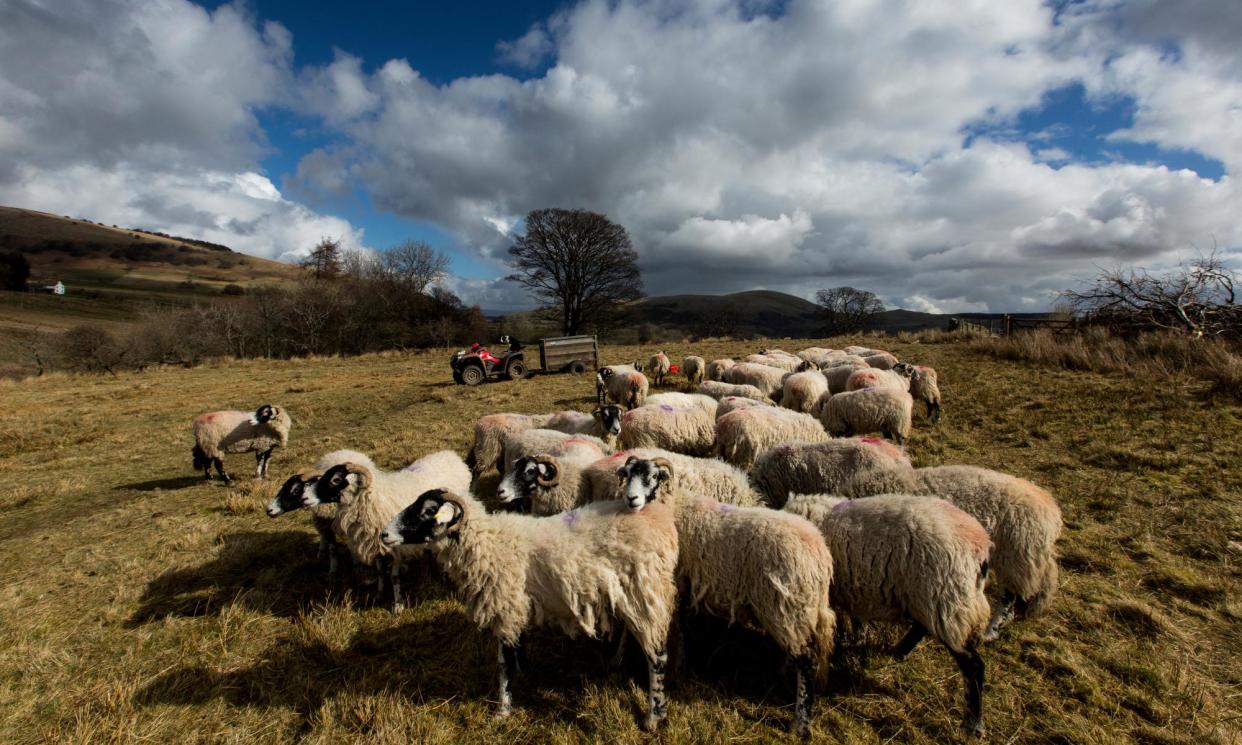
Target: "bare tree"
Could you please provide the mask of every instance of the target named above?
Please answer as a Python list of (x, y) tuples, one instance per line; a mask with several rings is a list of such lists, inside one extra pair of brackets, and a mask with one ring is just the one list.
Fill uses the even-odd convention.
[(524, 286), (540, 301), (559, 308), (562, 333), (568, 335), (579, 333), (588, 323), (598, 323), (624, 302), (642, 297), (642, 283), (636, 255), (626, 230), (603, 215), (583, 210), (553, 209), (532, 210), (526, 217), (525, 232), (509, 249), (510, 263), (515, 272), (507, 278)]
[(310, 270), (316, 280), (333, 278), (341, 273), (341, 240), (323, 237), (319, 242), (301, 262), (302, 266)]
[(1142, 268), (1103, 270), (1086, 289), (1065, 291), (1062, 295), (1085, 320), (1112, 326), (1118, 330), (1138, 330), (1154, 328), (1178, 330), (1198, 336), (1242, 335), (1242, 306), (1236, 304), (1236, 273), (1225, 264), (1216, 249), (1210, 253), (1162, 274), (1153, 274)]
[(380, 266), (386, 279), (398, 285), (406, 291), (421, 294), (425, 293), (430, 286), (446, 276), (449, 262), (448, 256), (436, 250), (423, 241), (408, 240), (380, 254)]
[(875, 316), (886, 309), (874, 293), (846, 286), (819, 290), (816, 294), (816, 302), (820, 307), (820, 315), (828, 335), (853, 333), (866, 329), (873, 321)]

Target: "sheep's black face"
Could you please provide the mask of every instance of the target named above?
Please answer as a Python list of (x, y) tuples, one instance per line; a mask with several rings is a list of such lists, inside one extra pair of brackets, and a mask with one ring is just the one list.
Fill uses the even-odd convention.
[(902, 362), (893, 366), (892, 370), (905, 378), (910, 379), (914, 377), (915, 370), (914, 366), (909, 363)]
[(301, 475), (293, 475), (285, 482), (269, 504), (267, 511), (268, 517), (276, 517), (284, 513), (296, 510), (303, 507), (303, 496), (307, 486), (315, 483), (318, 477), (312, 477), (304, 480)]
[(349, 464), (341, 464), (329, 468), (316, 482), (309, 484), (303, 492), (302, 501), (303, 506), (311, 507), (321, 503), (339, 503), (344, 495), (351, 494), (353, 490), (359, 483), (359, 476)]
[(268, 405), (263, 405), (257, 409), (251, 420), (257, 424), (267, 423), (272, 420), (276, 415), (275, 407)]
[(646, 504), (656, 501), (661, 485), (671, 478), (671, 470), (663, 464), (653, 460), (643, 460), (632, 455), (616, 473), (622, 482), (624, 498), (632, 511), (641, 510)]
[(463, 514), (460, 504), (448, 499), (446, 491), (437, 489), (426, 492), (411, 505), (394, 517), (381, 533), (381, 539), (388, 547), (404, 544), (426, 544), (457, 533)]
[(528, 502), (540, 487), (549, 487), (555, 485), (558, 474), (557, 466), (546, 458), (538, 458), (530, 456), (524, 456), (518, 460), (506, 474), (498, 489), (497, 495), (500, 502), (509, 503), (524, 500)]
[(621, 433), (622, 419), (622, 410), (617, 405), (609, 405), (595, 411), (593, 415), (600, 423), (605, 434), (613, 437), (617, 436)]

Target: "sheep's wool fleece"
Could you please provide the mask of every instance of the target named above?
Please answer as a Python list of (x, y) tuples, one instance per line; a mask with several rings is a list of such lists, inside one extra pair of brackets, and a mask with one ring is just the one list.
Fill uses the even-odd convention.
[(721, 381), (723, 372), (727, 369), (735, 365), (735, 361), (729, 358), (722, 358), (708, 362), (705, 372), (705, 377), (707, 381), (713, 381), (717, 382)]
[(589, 435), (577, 434), (569, 434), (559, 430), (543, 429), (532, 429), (511, 434), (506, 438), (504, 446), (504, 466), (507, 473), (520, 457), (544, 454), (555, 455), (566, 455), (572, 451), (597, 452), (601, 455), (611, 450), (603, 440)]
[(844, 392), (832, 395), (820, 413), (824, 429), (833, 434), (861, 434), (877, 432), (888, 432), (902, 439), (908, 437), (912, 426), (913, 399), (907, 392), (886, 388), (868, 388), (860, 390)]
[(913, 470), (903, 449), (883, 439), (864, 437), (828, 439), (822, 442), (793, 442), (783, 443), (761, 453), (750, 471), (750, 480), (773, 508), (780, 508), (790, 494), (828, 494), (851, 497), (898, 491), (911, 487), (910, 477)]
[(606, 383), (606, 394), (607, 400), (620, 406), (629, 406), (632, 398), (635, 406), (642, 405), (649, 389), (649, 381), (643, 374), (632, 369), (626, 370), (617, 370), (617, 366), (613, 366), (614, 373)]
[(722, 373), (723, 382), (739, 385), (753, 385), (769, 397), (782, 388), (784, 378), (790, 371), (761, 364), (743, 362), (729, 368)]
[(678, 572), (690, 588), (690, 604), (734, 622), (741, 621), (761, 628), (791, 656), (812, 655), (822, 664), (826, 662), (832, 647), (835, 617), (829, 605), (829, 593), (833, 578), (833, 560), (818, 529), (801, 517), (760, 507), (740, 507), (674, 490), (668, 498), (674, 508), (682, 552)]
[(856, 371), (868, 367), (864, 362), (847, 362), (839, 363), (827, 368), (823, 372), (831, 393), (836, 394), (845, 391), (849, 377)]
[(689, 455), (704, 456), (712, 453), (716, 438), (715, 415), (716, 402), (712, 399), (702, 396), (713, 403), (710, 409), (694, 405), (678, 409), (668, 404), (648, 404), (628, 411), (623, 415), (619, 443), (624, 450), (640, 447), (659, 448)]
[(756, 506), (760, 504), (757, 496), (751, 488), (745, 473), (725, 462), (712, 458), (696, 458), (658, 449), (643, 448), (621, 451), (592, 463), (584, 472), (591, 501), (613, 500), (621, 497), (621, 484), (616, 472), (632, 456), (648, 460), (659, 458), (666, 458), (673, 467), (672, 488), (686, 493), (707, 496), (723, 503), (741, 506)]
[(948, 502), (907, 495), (884, 495), (856, 501), (820, 495), (792, 497), (785, 510), (805, 517), (821, 529), (834, 561), (835, 574), (831, 592), (833, 606), (855, 619), (902, 622), (913, 619), (957, 653), (981, 640), (990, 616), (982, 567), (989, 557), (989, 535), (975, 519)]
[(274, 419), (257, 425), (250, 423), (254, 412), (234, 411), (219, 411), (202, 414), (193, 420), (193, 432), (196, 443), (208, 458), (222, 458), (225, 453), (263, 452), (274, 447), (285, 447), (292, 424), (288, 414), (282, 407)]
[(706, 381), (698, 387), (697, 392), (717, 399), (728, 397), (736, 397), (749, 398), (770, 403), (770, 397), (758, 388), (750, 385), (738, 385), (714, 381)]
[(910, 380), (888, 369), (866, 368), (861, 368), (852, 373), (848, 378), (846, 384), (846, 391), (853, 391), (871, 387), (882, 387), (905, 392), (910, 389)]
[(827, 381), (823, 374), (817, 370), (791, 374), (786, 378), (783, 385), (783, 395), (780, 403), (782, 407), (808, 414), (818, 414), (821, 397), (829, 393)]
[[(371, 487), (349, 497), (342, 497), (337, 513), (334, 527), (344, 540), (355, 560), (365, 565), (373, 565), (380, 555), (392, 555), (392, 550), (381, 542), (380, 534), (391, 519), (425, 492), (432, 489), (446, 489), (457, 493), (469, 491), (471, 479), (470, 470), (456, 453), (448, 450), (433, 453), (415, 461), (401, 471), (383, 471), (369, 462), (356, 465), (365, 465), (371, 473)], [(422, 548), (405, 548), (401, 553), (420, 553)]]
[(721, 417), (736, 410), (760, 406), (773, 406), (771, 402), (753, 398), (737, 396), (726, 396), (720, 400), (717, 410), (717, 420)]
[(586, 469), (605, 455), (600, 450), (574, 445), (570, 440), (553, 447), (548, 453), (529, 453), (529, 455), (547, 454), (555, 457), (558, 469), (557, 483), (550, 487), (537, 486), (531, 497), (530, 509), (533, 514), (543, 516), (564, 512), (589, 501), (589, 487), (584, 474)]
[(913, 473), (912, 493), (945, 498), (976, 518), (990, 534), (995, 547), (992, 553), (992, 568), (995, 583), (1027, 601), (1029, 614), (1038, 613), (1055, 593), (1060, 579), (1055, 547), (1062, 528), (1061, 510), (1051, 495), (1030, 481), (992, 470), (971, 466), (943, 466), (917, 469)]
[(717, 420), (717, 442), (721, 456), (727, 461), (743, 469), (749, 469), (760, 453), (781, 443), (802, 441), (811, 442), (823, 442), (829, 437), (815, 417), (779, 407), (751, 407), (734, 411)]
[(692, 385), (697, 385), (703, 381), (707, 363), (702, 357), (692, 355), (684, 358), (682, 365), (682, 371), (688, 381)]
[(530, 415), (511, 413), (502, 413), (483, 416), (476, 422), (474, 431), (475, 437), (471, 455), (473, 467), (481, 472), (495, 465), (502, 456), (505, 439), (513, 433), (528, 429), (541, 428), (550, 420), (552, 415)]
[(490, 630), (503, 644), (516, 644), (524, 631), (532, 625), (552, 625), (573, 637), (581, 633), (594, 638), (610, 631), (612, 619), (619, 619), (650, 659), (663, 648), (676, 601), (675, 573), (678, 556), (678, 539), (672, 512), (665, 505), (653, 504), (633, 513), (622, 502), (597, 503), (544, 519), (507, 513), (490, 514), (470, 496), (450, 496), (464, 509), (456, 539), (442, 540), (430, 544), (438, 562), (455, 585), (471, 617), (480, 629)]
[(917, 366), (914, 375), (910, 381), (910, 392), (915, 399), (935, 404), (941, 403), (941, 395), (938, 386), (938, 376), (935, 369), (925, 366)]

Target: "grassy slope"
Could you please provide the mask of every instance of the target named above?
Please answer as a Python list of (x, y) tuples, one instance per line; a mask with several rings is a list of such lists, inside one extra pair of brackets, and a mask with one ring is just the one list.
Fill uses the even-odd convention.
[[(593, 391), (588, 377), (556, 376), (468, 389), (451, 386), (443, 354), (391, 355), (355, 359), (231, 363), (116, 377), (59, 377), (3, 387), (7, 413), (0, 425), (0, 700), (0, 741), (365, 742), (646, 742), (634, 723), (643, 678), (610, 673), (607, 644), (538, 633), (529, 638), (530, 665), (515, 683), (516, 714), (502, 723), (490, 718), (495, 648), (475, 629), (435, 572), (415, 570), (411, 608), (398, 617), (371, 605), (367, 588), (350, 582), (330, 593), (313, 561), (315, 538), (304, 514), (269, 520), (260, 507), (285, 475), (330, 449), (347, 446), (369, 451), (390, 468), (442, 446), (465, 452), (473, 419), (487, 412), (588, 408)], [(1047, 616), (1017, 624), (985, 653), (989, 674), (986, 710), (991, 742), (1239, 742), (1242, 636), (1238, 542), (1242, 544), (1242, 409), (1110, 376), (1053, 370), (985, 358), (956, 345), (891, 346), (895, 353), (939, 368), (947, 413), (938, 431), (919, 421), (910, 449), (918, 464), (973, 463), (1029, 477), (1053, 490), (1064, 508), (1063, 588)], [(882, 629), (843, 656), (817, 709), (816, 736), (820, 741), (940, 743), (955, 740), (961, 692), (955, 668), (943, 651), (928, 643), (901, 665), (868, 650), (896, 639), (897, 629)], [(791, 714), (791, 695), (770, 645), (754, 636), (701, 621), (692, 625), (689, 671), (673, 681), (667, 742), (776, 740)], [(267, 399), (289, 406), (297, 421), (289, 451), (275, 455), (272, 483), (203, 484), (189, 471), (189, 419), (204, 409), (254, 406)], [(746, 352), (752, 345), (711, 343), (693, 349), (709, 357)], [(608, 361), (634, 359), (640, 349), (608, 348)], [(236, 474), (248, 473), (252, 459), (237, 455), (228, 463)]]

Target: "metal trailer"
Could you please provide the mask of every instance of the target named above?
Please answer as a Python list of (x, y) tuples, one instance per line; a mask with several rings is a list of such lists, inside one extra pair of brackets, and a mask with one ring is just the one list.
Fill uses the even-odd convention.
[(575, 336), (547, 338), (539, 340), (540, 365), (542, 372), (571, 372), (577, 374), (597, 369), (599, 360), (597, 338), (593, 335), (579, 335)]

